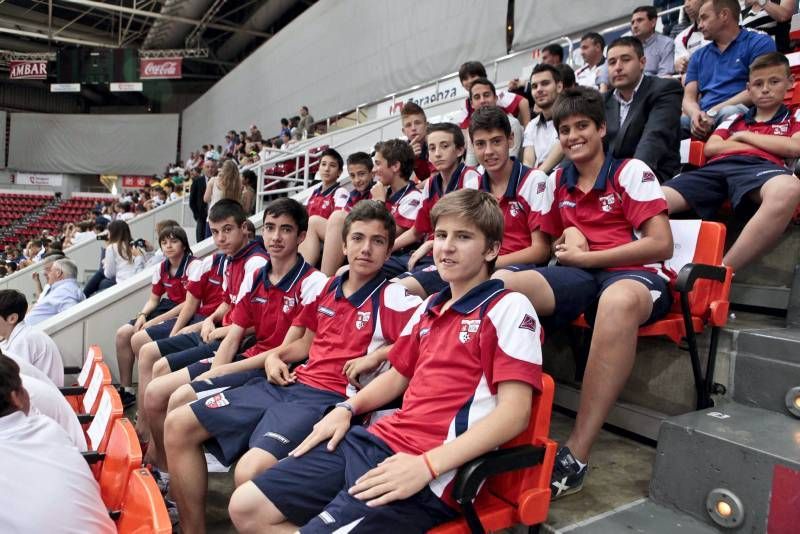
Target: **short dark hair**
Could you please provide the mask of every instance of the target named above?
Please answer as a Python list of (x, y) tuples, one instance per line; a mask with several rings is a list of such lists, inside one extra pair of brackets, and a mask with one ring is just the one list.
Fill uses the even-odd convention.
[(400, 162), (400, 173), (404, 178), (409, 179), (413, 173), (415, 156), (413, 150), (408, 142), (398, 139), (392, 139), (380, 142), (375, 145), (375, 153), (379, 152), (389, 165)]
[(505, 112), (500, 108), (496, 106), (487, 106), (477, 110), (473, 113), (469, 127), (470, 138), (474, 137), (474, 133), (479, 130), (493, 130), (497, 129), (502, 130), (508, 138), (511, 134), (511, 127), (510, 122)]
[(427, 132), (429, 135), (434, 132), (444, 132), (452, 134), (453, 138), (453, 142), (457, 148), (465, 148), (465, 139), (462, 130), (455, 124), (448, 122), (443, 122), (441, 123), (436, 123), (429, 125)]
[(564, 51), (562, 46), (555, 43), (552, 43), (542, 48), (542, 51), (554, 56), (558, 56), (561, 61), (563, 61)]
[(364, 165), (370, 173), (373, 168), (373, 161), (369, 154), (363, 152), (356, 152), (349, 155), (347, 159), (347, 165)]
[(283, 126), (288, 126), (289, 124), (289, 122), (287, 118), (282, 118), (281, 117), (280, 122)]
[(761, 55), (754, 59), (749, 66), (750, 75), (756, 70), (766, 68), (780, 66), (784, 67), (787, 78), (791, 76), (791, 68), (789, 60), (784, 54), (777, 52), (773, 52)]
[(580, 40), (581, 42), (587, 39), (592, 40), (595, 44), (599, 45), (601, 49), (605, 47), (605, 40), (602, 35), (596, 32), (588, 32), (582, 36)]
[(257, 189), (257, 176), (254, 171), (249, 169), (242, 171), (241, 176), (244, 184), (251, 185), (253, 189)]
[(722, 10), (727, 9), (731, 12), (732, 18), (738, 20), (740, 16), (741, 12), (741, 7), (738, 0), (707, 0), (707, 2), (710, 1), (713, 5), (714, 10), (716, 14), (720, 14)]
[(288, 215), (294, 222), (298, 229), (298, 233), (306, 232), (308, 228), (308, 214), (305, 207), (296, 200), (286, 197), (282, 197), (269, 202), (264, 209), (263, 220), (265, 220), (267, 215), (274, 217), (278, 217), (282, 215)]
[(556, 130), (558, 130), (562, 121), (567, 118), (574, 115), (584, 115), (593, 121), (598, 128), (605, 123), (604, 99), (597, 89), (578, 86), (563, 91), (556, 100), (553, 109), (553, 120)]
[(632, 15), (640, 12), (644, 12), (649, 20), (653, 20), (657, 18), (658, 12), (655, 6), (649, 5), (644, 5), (637, 7), (633, 10)]
[(532, 78), (534, 74), (538, 74), (544, 72), (548, 72), (552, 74), (553, 80), (557, 83), (562, 82), (562, 76), (560, 70), (554, 66), (544, 63), (540, 63), (535, 66), (532, 71), (530, 78)]
[(26, 298), (21, 292), (11, 289), (0, 290), (0, 317), (7, 319), (11, 315), (15, 313), (18, 315), (18, 323), (24, 320), (28, 306)]
[(610, 43), (608, 47), (608, 51), (616, 47), (627, 46), (633, 48), (638, 58), (644, 57), (644, 49), (641, 41), (637, 37), (631, 36), (624, 36), (616, 39)]
[(467, 61), (460, 66), (458, 74), (461, 81), (474, 76), (485, 78), (488, 77), (484, 66), (481, 62), (477, 61)]
[(343, 168), (344, 162), (342, 157), (339, 152), (332, 148), (326, 148), (320, 155), (320, 161), (324, 157), (329, 157), (334, 159), (337, 163), (340, 170), (344, 169)]
[(356, 204), (347, 216), (342, 231), (342, 240), (346, 242), (353, 222), (360, 221), (371, 221), (376, 220), (382, 222), (385, 229), (388, 235), (388, 246), (390, 250), (393, 247), (397, 232), (395, 220), (385, 204), (382, 202), (371, 200), (362, 200)]
[(240, 227), (247, 217), (244, 209), (240, 203), (235, 200), (229, 199), (221, 199), (213, 205), (209, 211), (208, 218), (209, 222), (221, 222), (228, 218), (233, 218)]
[(0, 418), (14, 412), (18, 409), (12, 400), (12, 393), (18, 392), (23, 388), (19, 365), (14, 360), (0, 352)]
[(426, 115), (422, 107), (414, 102), (410, 101), (404, 104), (400, 112), (401, 118), (411, 115), (421, 115), (427, 119)]
[(478, 85), (484, 85), (490, 87), (492, 94), (496, 96), (497, 93), (494, 85), (489, 79), (485, 77), (480, 77), (482, 78), (475, 79), (470, 87), (469, 92), (469, 96), (472, 97), (472, 88)]
[(565, 63), (562, 63), (554, 67), (560, 72), (563, 89), (574, 87), (576, 84), (576, 80), (574, 71), (571, 66)]
[(172, 225), (166, 227), (159, 232), (158, 239), (159, 245), (164, 239), (168, 239), (170, 238), (179, 240), (183, 244), (184, 250), (184, 254), (192, 254), (190, 245), (187, 234), (183, 228), (179, 226)]

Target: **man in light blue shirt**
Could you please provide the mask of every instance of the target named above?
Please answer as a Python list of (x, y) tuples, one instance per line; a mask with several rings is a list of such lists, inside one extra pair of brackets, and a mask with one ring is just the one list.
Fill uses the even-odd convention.
[(639, 39), (642, 43), (646, 60), (645, 73), (649, 75), (668, 76), (674, 74), (674, 54), (675, 44), (673, 40), (665, 35), (656, 32), (658, 14), (656, 8), (652, 6), (639, 6), (633, 11), (631, 21), (631, 32), (633, 36)]
[(25, 317), (26, 323), (32, 326), (70, 308), (85, 299), (85, 295), (76, 280), (77, 272), (77, 267), (71, 260), (64, 258), (55, 261), (44, 271), (49, 286), (34, 306), (29, 309)]

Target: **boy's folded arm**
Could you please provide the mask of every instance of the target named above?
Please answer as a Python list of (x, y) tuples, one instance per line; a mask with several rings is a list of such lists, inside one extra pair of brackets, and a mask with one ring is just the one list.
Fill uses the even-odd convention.
[(724, 139), (718, 135), (712, 135), (705, 144), (704, 153), (706, 157), (713, 157), (722, 154), (732, 152), (738, 152), (750, 150), (753, 147), (750, 144), (730, 139)]
[(393, 250), (399, 250), (407, 247), (412, 245), (420, 240), (422, 236), (418, 235), (416, 230), (413, 226), (398, 236), (394, 243)]
[(240, 326), (236, 324), (232, 324), (229, 328), (228, 332), (221, 342), (214, 355), (211, 367), (213, 368), (230, 363), (233, 359), (244, 335), (244, 329)]
[(609, 249), (586, 252), (586, 262), (582, 265), (575, 265), (584, 268), (601, 268), (620, 267), (634, 265), (643, 265), (663, 261), (672, 257), (674, 249), (671, 229), (667, 215), (663, 213), (650, 218), (641, 224), (640, 229), (643, 235), (640, 239)]
[(517, 251), (499, 256), (496, 263), (496, 268), (502, 268), (510, 265), (523, 264), (541, 264), (546, 262), (550, 256), (550, 244), (548, 236), (540, 230), (536, 230), (531, 235), (532, 242), (530, 246)]
[(404, 376), (393, 367), (377, 377), (347, 401), (352, 405), (354, 414), (361, 414), (368, 413), (387, 404), (397, 398), (403, 395), (409, 383), (409, 378)]
[[(283, 344), (274, 350), (283, 362), (288, 363), (296, 362), (304, 359), (308, 356), (310, 348), (314, 339), (315, 334), (312, 330), (305, 328), (302, 336), (288, 343)], [(293, 326), (287, 334), (287, 338), (294, 328), (302, 328)]]
[(457, 468), (481, 455), (493, 450), (517, 436), (526, 428), (529, 422), (533, 389), (529, 384), (518, 381), (506, 381), (498, 384), (497, 405), (488, 415), (473, 425), (465, 432), (454, 440), (426, 452), (428, 458), (437, 473), (442, 473)]
[(782, 158), (796, 158), (800, 157), (800, 133), (796, 134), (791, 137), (787, 137), (778, 135), (760, 134), (753, 132), (742, 132), (740, 141), (752, 146), (773, 154)]

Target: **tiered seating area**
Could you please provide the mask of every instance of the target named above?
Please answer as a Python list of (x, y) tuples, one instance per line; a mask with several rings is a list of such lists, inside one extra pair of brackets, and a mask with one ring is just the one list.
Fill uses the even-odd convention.
[(33, 213), (37, 213), (55, 201), (52, 195), (22, 194), (0, 194), (0, 246), (15, 243), (29, 234), (23, 226), (28, 226), (27, 218)]

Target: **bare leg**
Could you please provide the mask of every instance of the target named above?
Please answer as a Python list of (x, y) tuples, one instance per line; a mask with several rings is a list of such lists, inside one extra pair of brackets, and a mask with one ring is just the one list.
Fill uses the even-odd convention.
[(320, 259), (321, 247), (325, 236), (327, 219), (314, 215), (309, 218), (308, 224), (308, 228), (305, 240), (299, 246), (298, 250), (305, 260), (312, 265), (317, 265)]
[(755, 201), (761, 204), (757, 211), (744, 227), (739, 237), (726, 254), (723, 259), (724, 264), (731, 267), (735, 272), (772, 249), (780, 238), (789, 223), (800, 200), (800, 180), (792, 175), (780, 175), (771, 179), (751, 195)]
[(236, 466), (234, 475), (235, 485), (238, 487), (270, 468), (278, 462), (277, 458), (263, 449), (252, 448), (240, 458)]
[(229, 505), (229, 515), (237, 531), (241, 533), (268, 533), (273, 534), (292, 533), (297, 531), (298, 527), (287, 522), (285, 517), (271, 501), (251, 482), (247, 482), (236, 488), (232, 496)]
[(341, 210), (332, 213), (327, 222), (324, 243), (322, 258), (320, 266), (320, 270), (328, 276), (333, 276), (336, 271), (344, 262), (344, 257), (342, 243), (342, 231), (347, 213)]
[(138, 358), (139, 353), (141, 349), (144, 345), (153, 341), (148, 334), (144, 328), (138, 332), (134, 333), (131, 339), (131, 346), (134, 356)]
[(652, 310), (652, 297), (644, 284), (631, 280), (620, 280), (607, 288), (600, 297), (595, 325), (582, 386), (579, 407), (574, 428), (565, 444), (577, 459), (587, 462), (593, 444), (602, 426), (631, 373), (635, 359), (639, 325), (646, 321)]
[(164, 449), (164, 426), (170, 395), (182, 385), (190, 382), (188, 370), (184, 368), (168, 374), (169, 368), (165, 358), (161, 358), (153, 367), (154, 378), (146, 390), (144, 406), (147, 413), (151, 434), (150, 444), (148, 448), (148, 456), (161, 469), (168, 471)]
[(183, 384), (170, 396), (167, 411), (168, 413), (179, 407), (190, 403), (198, 399), (197, 395), (190, 384)]
[(131, 338), (134, 333), (133, 326), (126, 323), (118, 329), (116, 333), (115, 342), (120, 382), (123, 387), (128, 387), (132, 386), (132, 379), (134, 359), (134, 355), (131, 348)]
[(555, 309), (555, 297), (552, 289), (545, 279), (540, 273), (533, 271), (527, 271), (515, 272), (507, 270), (498, 270), (492, 275), (492, 279), (502, 280), (507, 289), (519, 292), (525, 295), (530, 300), (539, 316), (547, 316), (552, 315)]
[(154, 365), (161, 358), (161, 354), (155, 342), (151, 342), (142, 346), (139, 351), (138, 369), (139, 373), (138, 378), (138, 387), (137, 396), (139, 407), (136, 426), (138, 434), (142, 438), (147, 438), (150, 432), (147, 417), (147, 412), (144, 408), (144, 401), (147, 388), (152, 379)]
[(661, 188), (667, 200), (669, 214), (680, 213), (689, 210), (690, 206), (683, 196), (678, 191), (666, 185)]
[(178, 505), (182, 532), (201, 534), (205, 532), (205, 503), (207, 492), (207, 467), (201, 444), (211, 436), (200, 423), (189, 406), (183, 406), (170, 413), (165, 422), (167, 439), (165, 443), (167, 457), (175, 475), (170, 478), (170, 489)]

